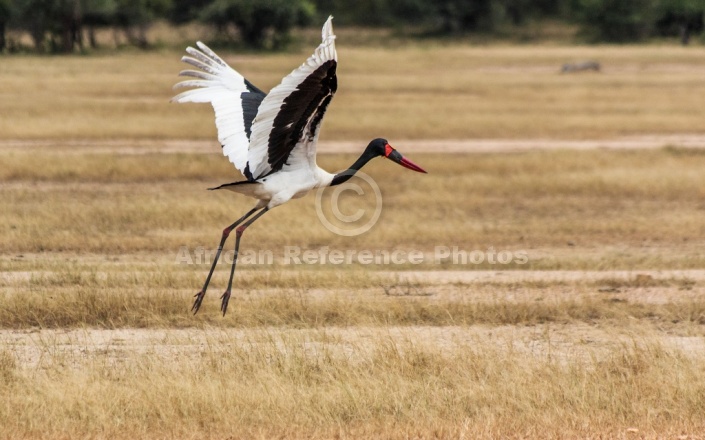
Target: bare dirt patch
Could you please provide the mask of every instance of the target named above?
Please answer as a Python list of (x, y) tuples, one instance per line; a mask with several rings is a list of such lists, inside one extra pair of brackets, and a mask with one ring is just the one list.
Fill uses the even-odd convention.
[[(50, 353), (53, 360), (59, 359), (68, 367), (75, 367), (89, 359), (100, 357), (112, 363), (128, 356), (152, 356), (167, 362), (176, 362), (186, 359), (197, 360), (206, 352), (225, 350), (235, 345), (256, 350), (259, 345), (270, 345), (274, 339), (293, 338), (303, 341), (302, 346), (311, 356), (323, 352), (338, 356), (350, 356), (354, 345), (357, 356), (367, 340), (388, 339), (400, 342), (405, 341), (436, 347), (451, 353), (461, 346), (467, 346), (479, 341), (490, 342), (499, 349), (515, 350), (529, 356), (586, 360), (647, 339), (653, 344), (653, 334), (640, 328), (633, 330), (616, 330), (588, 324), (572, 324), (550, 324), (526, 327), (508, 326), (452, 326), (436, 327), (424, 326), (328, 328), (324, 330), (270, 328), (250, 329), (152, 329), (0, 330), (0, 342), (6, 349), (12, 351), (22, 369), (31, 370), (45, 367)], [(661, 334), (657, 339), (664, 349), (682, 351), (686, 356), (705, 357), (705, 341), (704, 337)]]

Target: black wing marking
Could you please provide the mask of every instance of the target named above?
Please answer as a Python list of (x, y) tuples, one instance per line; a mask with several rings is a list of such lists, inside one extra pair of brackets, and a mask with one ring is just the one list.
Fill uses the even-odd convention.
[(245, 84), (247, 88), (248, 92), (244, 92), (240, 95), (243, 112), (243, 119), (245, 130), (248, 140), (250, 139), (251, 133), (251, 128), (253, 121), (257, 114), (259, 107), (266, 95), (266, 94), (246, 79), (245, 80)]
[[(247, 88), (248, 92), (244, 92), (240, 95), (243, 114), (244, 129), (248, 140), (251, 138), (251, 130), (252, 124), (258, 112), (259, 107), (266, 96), (266, 94), (246, 79), (245, 80), (245, 84)], [(248, 162), (245, 168), (242, 172), (245, 177), (248, 181), (253, 181), (255, 180), (250, 169)]]
[(285, 98), (275, 119), (268, 140), (268, 162), (272, 169), (267, 175), (278, 171), (285, 165), (287, 159), (298, 142), (306, 138), (313, 139), (321, 122), (327, 106), (337, 89), (337, 79), (336, 72), (337, 62), (329, 59), (304, 79), (289, 96)]

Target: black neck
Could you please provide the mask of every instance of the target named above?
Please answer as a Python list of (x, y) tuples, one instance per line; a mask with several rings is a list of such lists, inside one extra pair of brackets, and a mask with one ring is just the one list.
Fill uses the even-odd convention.
[(372, 159), (377, 156), (368, 150), (366, 150), (348, 169), (339, 173), (335, 175), (331, 182), (330, 186), (334, 186), (345, 182), (348, 180), (359, 170)]

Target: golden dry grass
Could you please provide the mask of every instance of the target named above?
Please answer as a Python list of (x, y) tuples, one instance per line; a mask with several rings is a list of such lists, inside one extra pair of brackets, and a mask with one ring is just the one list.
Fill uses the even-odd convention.
[(539, 327), (529, 335), (501, 327), (492, 332), (460, 327), (373, 330), (359, 327), (353, 330), (283, 331), (268, 329), (246, 331), (156, 332), (150, 336), (138, 331), (107, 334), (93, 331), (73, 332), (64, 335), (41, 332), (23, 337), (2, 335), (12, 343), (0, 353), (1, 389), (7, 398), (0, 408), (0, 432), (4, 437), (41, 438), (270, 438), (275, 435), (293, 438), (463, 438), (578, 438), (598, 436), (609, 438), (657, 438), (682, 436), (697, 440), (705, 427), (705, 379), (700, 358), (665, 345), (650, 333), (606, 332), (612, 344), (594, 348), (595, 341), (575, 341), (567, 347), (561, 339), (562, 328)]
[[(439, 268), (432, 258), (437, 246), (457, 247), (467, 251), (490, 249), (527, 252), (530, 260), (524, 265), (510, 264), (507, 269), (676, 269), (703, 268), (702, 240), (705, 235), (702, 221), (705, 156), (696, 151), (671, 148), (646, 151), (539, 151), (519, 154), (419, 155), (413, 159), (428, 169), (429, 175), (417, 175), (380, 159), (366, 169), (382, 189), (383, 207), (381, 218), (369, 232), (353, 239), (335, 235), (322, 226), (315, 213), (313, 195), (278, 208), (249, 229), (242, 250), (271, 251), (276, 259), (283, 257), (285, 245), (315, 250), (327, 245), (334, 249), (419, 250), (428, 256), (421, 265), (396, 265), (395, 269)], [(227, 192), (207, 192), (206, 188), (238, 179), (230, 164), (217, 154), (146, 154), (92, 153), (82, 150), (70, 153), (10, 149), (0, 152), (3, 161), (0, 224), (4, 253), (72, 252), (114, 255), (157, 252), (160, 259), (175, 263), (183, 246), (192, 257), (197, 248), (215, 249), (222, 229), (251, 207), (252, 200)], [(321, 165), (334, 171), (353, 161), (352, 156), (325, 156), (320, 158)], [(351, 210), (374, 207), (371, 191), (363, 198), (347, 197)], [(463, 267), (445, 262), (441, 269), (495, 268), (487, 262)], [(16, 269), (5, 260), (8, 269)]]
[[(2, 149), (2, 246), (0, 290), (0, 392), (7, 397), (0, 407), (0, 438), (268, 438), (274, 436), (318, 438), (463, 437), (478, 438), (674, 437), (697, 438), (705, 427), (705, 377), (701, 368), (705, 317), (704, 277), (634, 274), (624, 278), (609, 271), (594, 278), (566, 280), (441, 282), (419, 272), (406, 279), (388, 271), (416, 269), (507, 269), (491, 265), (436, 265), (431, 257), (421, 265), (246, 265), (239, 269), (229, 314), (223, 319), (218, 312), (218, 296), (228, 277), (224, 266), (217, 272), (201, 313), (194, 318), (188, 312), (193, 293), (200, 288), (208, 264), (177, 264), (180, 246), (213, 248), (221, 228), (251, 203), (233, 194), (207, 193), (204, 188), (232, 178), (233, 169), (217, 154), (91, 152), (83, 148), (45, 152), (38, 147)], [(540, 151), (517, 154), (423, 155), (413, 158), (431, 171), (420, 177), (379, 159), (367, 170), (383, 188), (384, 214), (378, 226), (359, 238), (338, 237), (320, 226), (312, 210), (312, 196), (277, 209), (247, 232), (242, 248), (279, 250), (285, 245), (350, 249), (420, 249), (430, 255), (438, 244), (473, 249), (527, 249), (530, 263), (508, 268), (655, 269), (701, 268), (703, 155), (694, 150), (668, 148), (636, 151)], [(342, 167), (353, 158), (325, 155), (320, 162), (331, 170)]]
[[(326, 117), (322, 139), (366, 140), (382, 135), (391, 139), (540, 138), (592, 139), (644, 133), (705, 133), (705, 115), (700, 97), (705, 95), (705, 48), (664, 46), (622, 47), (482, 46), (429, 44), (383, 48), (347, 46), (341, 38), (338, 45), (340, 60), (340, 89)], [(67, 57), (7, 57), (0, 66), (0, 131), (4, 139), (56, 138), (61, 139), (152, 138), (156, 139), (215, 138), (211, 110), (201, 105), (170, 105), (171, 88), (184, 65), (178, 61), (182, 53), (167, 50), (144, 53), (121, 53), (115, 56)], [(269, 89), (308, 55), (310, 47), (297, 53), (260, 56), (223, 53), (232, 64), (261, 88)], [(603, 64), (602, 74), (560, 75), (562, 63), (593, 58)]]
[[(165, 262), (141, 267), (130, 263), (104, 262), (88, 272), (70, 263), (64, 264), (55, 261), (54, 270), (7, 273), (0, 283), (3, 295), (0, 299), (0, 327), (9, 329), (97, 327), (110, 329), (130, 327), (147, 328), (209, 326), (253, 328), (280, 326), (300, 328), (320, 328), (342, 326), (371, 326), (534, 325), (546, 323), (601, 323), (616, 327), (629, 327), (630, 319), (660, 324), (663, 329), (687, 326), (689, 334), (705, 334), (700, 326), (705, 325), (705, 299), (701, 280), (686, 277), (654, 278), (642, 274), (635, 278), (614, 279), (608, 274), (594, 280), (521, 282), (517, 281), (449, 283), (424, 279), (423, 272), (415, 274), (414, 280), (402, 280), (389, 273), (372, 274), (360, 269), (343, 268), (339, 270), (273, 270), (241, 271), (237, 277), (235, 298), (229, 315), (224, 318), (217, 312), (219, 286), (225, 283), (225, 273), (217, 274), (203, 313), (193, 317), (186, 313), (193, 295), (203, 281), (204, 271), (185, 270)], [(646, 276), (647, 282), (638, 280)]]
[[(159, 140), (215, 137), (209, 107), (167, 105), (180, 53), (166, 51), (105, 56), (56, 58), (14, 57), (0, 63), (0, 188), (0, 438), (600, 438), (702, 438), (705, 427), (705, 294), (703, 206), (705, 154), (676, 145), (652, 150), (531, 151), (508, 154), (422, 154), (410, 156), (430, 172), (422, 177), (379, 159), (364, 170), (382, 187), (382, 218), (369, 233), (354, 238), (332, 235), (316, 219), (313, 196), (277, 208), (246, 232), (241, 250), (272, 250), (273, 264), (242, 264), (238, 270), (228, 316), (218, 314), (218, 297), (227, 281), (227, 263), (219, 266), (201, 312), (195, 318), (188, 313), (193, 294), (200, 288), (209, 266), (198, 252), (215, 248), (222, 229), (250, 207), (251, 200), (205, 188), (240, 178), (216, 148), (202, 153), (168, 151)], [(403, 45), (390, 49), (347, 47), (339, 40), (341, 89), (327, 117), (323, 138), (365, 142), (378, 134), (400, 139), (509, 138), (597, 139), (632, 134), (703, 133), (703, 48), (647, 47), (539, 47)], [(420, 251), (424, 256), (422, 264), (284, 264), (284, 246), (301, 246), (303, 250)], [(227, 57), (256, 83), (270, 88), (306, 54)], [(527, 252), (527, 264), (458, 264), (433, 260), (437, 245), (465, 250)], [(556, 73), (563, 62), (589, 58), (603, 62), (604, 73), (569, 76)], [(321, 155), (319, 163), (332, 172), (353, 162), (351, 155)], [(370, 206), (370, 197), (348, 197), (350, 210)], [(92, 148), (91, 140), (119, 139), (109, 148)], [(39, 139), (53, 142), (12, 144), (13, 139)], [(186, 249), (194, 264), (183, 264), (181, 250)], [(462, 278), (465, 270), (481, 276)]]
[[(220, 318), (217, 298), (227, 279), (225, 266), (217, 272), (201, 313), (196, 318), (187, 313), (194, 293), (200, 288), (208, 264), (177, 264), (180, 246), (213, 248), (221, 228), (250, 204), (236, 195), (205, 192), (204, 188), (232, 177), (230, 165), (216, 154), (90, 152), (80, 149), (39, 154), (36, 149), (5, 148), (2, 152), (3, 254), (0, 260), (0, 340), (0, 391), (8, 397), (0, 409), (0, 436), (10, 438), (268, 438), (274, 436), (318, 438), (405, 438), (409, 437), (536, 438), (698, 436), (705, 427), (705, 377), (701, 369), (705, 316), (704, 275), (617, 275), (612, 269), (701, 268), (702, 153), (677, 148), (631, 151), (543, 151), (509, 154), (423, 155), (414, 158), (432, 173), (416, 176), (379, 159), (368, 171), (384, 189), (383, 221), (361, 238), (337, 237), (320, 226), (312, 210), (312, 196), (277, 209), (247, 232), (242, 248), (278, 250), (288, 244), (315, 250), (325, 245), (343, 249), (419, 249), (432, 254), (435, 245), (458, 245), (467, 249), (527, 249), (531, 258), (526, 266), (434, 264), (432, 257), (420, 265), (247, 265), (239, 269), (229, 315)], [(414, 271), (408, 279), (388, 271), (416, 269), (506, 269), (569, 268), (608, 270), (594, 278), (523, 281), (497, 276), (485, 281), (448, 283)], [(343, 167), (352, 157), (323, 156), (320, 163), (331, 169)]]

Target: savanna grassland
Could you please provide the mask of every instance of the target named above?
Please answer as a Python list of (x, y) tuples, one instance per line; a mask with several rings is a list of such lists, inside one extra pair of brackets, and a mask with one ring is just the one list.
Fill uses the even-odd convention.
[[(355, 238), (333, 234), (318, 221), (314, 194), (275, 209), (246, 231), (241, 251), (271, 252), (272, 261), (245, 261), (238, 267), (229, 313), (221, 317), (218, 299), (228, 279), (228, 257), (218, 268), (200, 314), (189, 314), (192, 296), (200, 289), (222, 229), (251, 207), (252, 201), (230, 193), (205, 189), (240, 178), (218, 150), (211, 110), (206, 106), (168, 104), (180, 54), (172, 50), (61, 58), (22, 56), (0, 59), (0, 438), (540, 438), (705, 438), (705, 150), (692, 145), (705, 136), (705, 49), (664, 46), (597, 47), (397, 44), (392, 48), (348, 47), (339, 39), (340, 88), (325, 120), (322, 140), (364, 144), (372, 137), (384, 136), (404, 154), (404, 144), (523, 141), (551, 143), (552, 148), (517, 151), (447, 152), (417, 146), (407, 155), (430, 173), (421, 176), (379, 158), (364, 169), (382, 189), (383, 214), (371, 230)], [(270, 88), (308, 54), (249, 55), (225, 54), (226, 58), (259, 87)], [(332, 250), (401, 255), (401, 260), (319, 264)], [(651, 136), (650, 148), (573, 149), (570, 142), (632, 139)], [(348, 149), (336, 155), (331, 141), (318, 163), (329, 170), (343, 169), (356, 158)], [(599, 59), (602, 72), (561, 76), (562, 62)], [(343, 192), (346, 214), (375, 205), (372, 191), (360, 196)], [(287, 246), (315, 256), (311, 265), (285, 259)], [(482, 253), (482, 262), (463, 261), (461, 251)], [(500, 252), (521, 258), (499, 263)], [(459, 258), (443, 257), (455, 245)], [(652, 139), (675, 139), (654, 147)]]

